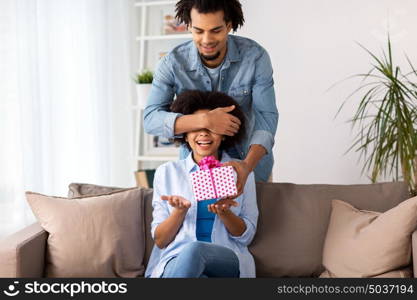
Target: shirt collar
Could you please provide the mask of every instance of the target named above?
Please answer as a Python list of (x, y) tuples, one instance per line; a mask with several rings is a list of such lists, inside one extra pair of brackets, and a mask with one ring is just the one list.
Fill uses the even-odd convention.
[[(236, 62), (241, 60), (240, 53), (234, 40), (233, 36), (229, 35), (228, 37), (227, 44), (227, 52), (225, 57), (224, 66), (224, 67), (228, 67), (230, 64), (230, 62)], [(190, 65), (188, 70), (193, 71), (204, 68), (197, 48), (194, 42), (194, 41), (191, 42), (190, 53)]]
[[(185, 160), (186, 169), (188, 173), (190, 173), (199, 170), (199, 168), (198, 164), (194, 161), (192, 156), (192, 152), (191, 151)], [(227, 162), (231, 160), (231, 157), (224, 151), (222, 151), (222, 158), (220, 162), (223, 163)]]

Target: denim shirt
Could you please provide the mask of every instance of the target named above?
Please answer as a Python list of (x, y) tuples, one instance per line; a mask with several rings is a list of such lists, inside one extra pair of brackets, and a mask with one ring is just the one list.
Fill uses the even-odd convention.
[[(158, 225), (168, 218), (174, 208), (165, 201), (159, 198), (163, 195), (178, 195), (183, 197), (191, 202), (191, 206), (188, 210), (183, 223), (173, 241), (162, 249), (154, 245), (144, 277), (160, 277), (164, 270), (166, 263), (172, 258), (178, 255), (183, 247), (189, 243), (197, 240), (196, 235), (196, 230), (197, 210), (198, 204), (193, 195), (190, 177), (190, 173), (199, 170), (199, 166), (194, 162), (191, 152), (186, 159), (172, 162), (166, 163), (157, 168), (154, 179), (154, 187), (152, 203), (153, 209), (153, 219), (151, 225), (151, 230), (152, 238), (155, 239), (155, 231)], [(232, 249), (238, 257), (239, 261), (240, 277), (255, 277), (255, 262), (247, 247), (251, 243), (256, 231), (258, 216), (258, 211), (255, 186), (254, 174), (251, 172), (244, 188), (244, 193), (236, 199), (238, 206), (230, 208), (233, 213), (241, 218), (246, 223), (246, 230), (239, 236), (234, 236), (229, 233), (221, 220), (215, 215), (211, 236), (212, 243)], [(232, 160), (226, 153), (223, 153), (221, 161), (223, 163)]]
[[(246, 38), (229, 34), (227, 44), (227, 53), (220, 70), (219, 91), (226, 93), (238, 102), (246, 117), (246, 137), (243, 142), (232, 149), (227, 151), (233, 158), (244, 159), (248, 153), (250, 145), (259, 144), (265, 148), (267, 153), (259, 162), (254, 171), (256, 181), (267, 181), (271, 173), (274, 160), (272, 152), (279, 114), (276, 106), (272, 66), (269, 56), (265, 49), (254, 41)], [(197, 49), (193, 41), (188, 41), (176, 47), (159, 61), (154, 77), (151, 89), (144, 112), (144, 128), (148, 134), (170, 138), (174, 138), (174, 127), (175, 121), (181, 114), (169, 112), (169, 108), (175, 96), (187, 90), (195, 89), (205, 91), (213, 91), (210, 76), (202, 63)], [(190, 151), (183, 146), (180, 151), (180, 158), (185, 159)]]

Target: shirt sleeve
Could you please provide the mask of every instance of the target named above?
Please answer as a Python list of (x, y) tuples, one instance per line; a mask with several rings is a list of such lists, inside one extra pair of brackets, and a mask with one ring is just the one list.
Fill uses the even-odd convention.
[(165, 195), (165, 190), (164, 188), (166, 183), (165, 181), (164, 170), (165, 168), (163, 164), (162, 166), (158, 167), (155, 173), (153, 184), (153, 197), (152, 201), (153, 213), (152, 212), (153, 219), (151, 223), (151, 236), (155, 241), (155, 231), (157, 226), (169, 217), (170, 215), (167, 202), (161, 199), (161, 195)]
[(246, 224), (246, 229), (241, 236), (234, 236), (229, 233), (230, 238), (247, 247), (251, 242), (256, 232), (258, 217), (259, 214), (257, 205), (256, 192), (256, 186), (253, 172), (251, 172), (248, 177), (246, 184), (244, 188), (244, 192), (242, 195), (242, 207), (239, 216)]
[(252, 99), (253, 97), (252, 107), (255, 118), (255, 124), (254, 131), (250, 139), (249, 145), (258, 144), (262, 145), (266, 149), (267, 153), (271, 153), (274, 143), (274, 139), (277, 128), (278, 120), (279, 116), (277, 108), (274, 87), (273, 72), (270, 58), (266, 50), (262, 49), (262, 53), (258, 59), (256, 64), (255, 75), (255, 82), (252, 91)]
[(182, 114), (169, 112), (169, 109), (174, 97), (175, 92), (174, 89), (174, 77), (169, 64), (167, 56), (164, 56), (159, 62), (156, 69), (152, 83), (152, 86), (148, 97), (146, 106), (144, 110), (144, 128), (146, 133), (156, 136), (171, 138), (176, 137), (174, 134), (174, 126), (177, 117), (182, 116)]

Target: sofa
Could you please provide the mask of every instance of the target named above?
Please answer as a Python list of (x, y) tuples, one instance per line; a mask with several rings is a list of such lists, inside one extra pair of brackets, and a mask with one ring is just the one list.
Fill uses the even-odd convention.
[[(384, 212), (396, 206), (410, 197), (406, 184), (402, 182), (390, 182), (386, 183), (352, 185), (304, 184), (282, 183), (257, 183), (257, 199), (259, 214), (257, 232), (249, 248), (255, 260), (257, 277), (318, 277), (325, 270), (322, 263), (323, 247), (325, 240), (331, 212), (331, 204), (333, 199), (339, 199), (351, 204), (359, 209), (380, 212)], [(0, 241), (0, 277), (44, 277), (48, 234), (37, 222)], [(144, 228), (146, 236), (145, 249), (145, 267), (154, 245), (150, 233), (150, 225), (152, 218), (152, 189), (147, 189), (144, 210)], [(117, 190), (117, 187), (106, 187), (83, 184), (70, 184), (69, 197), (80, 195), (92, 195)], [(411, 240), (412, 269), (417, 270), (417, 231), (413, 231)], [(417, 278), (417, 271), (411, 274)]]

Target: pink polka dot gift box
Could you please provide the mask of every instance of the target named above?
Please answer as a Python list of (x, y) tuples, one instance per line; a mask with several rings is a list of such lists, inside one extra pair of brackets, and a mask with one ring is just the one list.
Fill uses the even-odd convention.
[(200, 170), (190, 174), (195, 199), (198, 201), (229, 197), (237, 194), (236, 179), (236, 174), (232, 166), (222, 166), (220, 162), (213, 156), (207, 156), (199, 162)]

